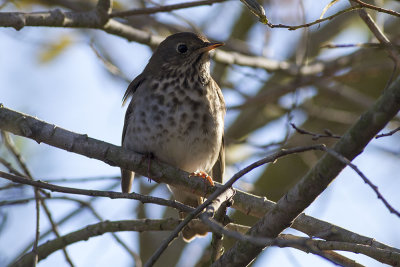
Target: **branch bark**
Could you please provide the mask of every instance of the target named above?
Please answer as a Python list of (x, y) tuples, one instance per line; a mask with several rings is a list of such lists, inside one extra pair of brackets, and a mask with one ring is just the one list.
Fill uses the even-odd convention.
[[(318, 162), (302, 179), (297, 185), (290, 189), (286, 195), (280, 199), (274, 207), (260, 220), (250, 229), (249, 234), (253, 236), (259, 236), (273, 238), (279, 235), (283, 230), (291, 225), (293, 220), (321, 194), (334, 179), (344, 168), (347, 165), (338, 160), (330, 154), (325, 154)], [(352, 160), (363, 151), (365, 147), (369, 142), (398, 112), (400, 108), (400, 78), (398, 78), (384, 93), (375, 103), (372, 107), (363, 114), (359, 119), (342, 137), (333, 148), (334, 151), (348, 159)], [(234, 246), (217, 261), (212, 266), (246, 266), (265, 248), (244, 242), (237, 242)]]
[[(204, 181), (200, 178), (195, 178), (188, 179), (188, 173), (158, 161), (151, 162), (150, 170), (147, 163), (143, 162), (142, 155), (129, 151), (125, 151), (120, 147), (88, 137), (87, 135), (79, 134), (66, 130), (40, 120), (31, 116), (8, 109), (0, 104), (0, 129), (34, 140), (39, 143), (42, 142), (52, 146), (88, 157), (100, 160), (112, 166), (119, 166), (134, 171), (139, 174), (146, 176), (150, 174), (151, 178), (157, 182), (163, 182), (200, 196), (204, 196)], [(360, 235), (342, 228), (304, 214), (300, 214), (294, 221), (292, 228), (296, 229), (312, 237), (318, 237), (326, 240), (347, 242), (368, 245), (378, 248), (387, 249), (396, 252), (400, 252), (398, 249), (388, 246), (368, 237)], [(276, 204), (263, 197), (252, 195), (236, 189), (236, 193), (233, 199), (234, 202), (232, 207), (248, 215), (259, 217), (264, 216), (268, 211), (273, 210)], [(21, 178), (22, 182), (36, 186), (46, 185), (46, 183), (42, 183)], [(216, 183), (216, 188), (207, 188), (209, 194), (216, 190), (220, 185)], [(121, 194), (120, 197), (125, 197), (129, 198), (130, 193), (123, 196), (123, 193), (114, 193), (113, 197), (117, 197), (117, 194)], [(97, 196), (111, 197), (108, 192), (107, 194), (97, 194)], [(399, 81), (394, 84), (398, 85)]]

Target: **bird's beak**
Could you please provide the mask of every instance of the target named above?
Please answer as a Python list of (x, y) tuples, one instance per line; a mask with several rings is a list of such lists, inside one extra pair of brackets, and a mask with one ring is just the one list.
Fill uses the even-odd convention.
[(206, 43), (204, 47), (199, 49), (199, 53), (200, 51), (201, 53), (209, 51), (221, 46), (225, 45), (224, 44), (223, 42), (210, 42)]

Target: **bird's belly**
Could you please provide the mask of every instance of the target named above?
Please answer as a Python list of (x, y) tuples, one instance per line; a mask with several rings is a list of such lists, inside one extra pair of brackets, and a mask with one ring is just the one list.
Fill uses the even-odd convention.
[[(158, 159), (171, 165), (189, 172), (193, 172), (199, 170), (209, 172), (212, 168), (218, 157), (222, 141), (223, 125), (218, 123), (207, 110), (198, 110), (194, 113), (185, 108), (181, 108), (172, 115), (164, 111), (161, 106), (158, 112), (148, 112), (144, 113), (135, 111), (135, 113), (130, 119), (129, 125), (125, 137), (125, 145), (127, 148), (140, 153), (151, 153)], [(164, 117), (160, 116), (160, 112), (165, 115)]]

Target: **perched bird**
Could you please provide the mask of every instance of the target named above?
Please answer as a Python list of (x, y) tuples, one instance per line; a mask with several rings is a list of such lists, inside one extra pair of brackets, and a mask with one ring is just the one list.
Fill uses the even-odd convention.
[[(153, 54), (143, 72), (132, 81), (127, 89), (123, 99), (124, 103), (132, 95), (132, 99), (126, 112), (122, 138), (122, 147), (126, 149), (147, 155), (151, 155), (159, 160), (191, 173), (201, 171), (210, 174), (216, 182), (221, 182), (225, 167), (223, 134), (224, 130), (225, 102), (220, 88), (210, 75), (209, 51), (224, 44), (217, 42), (210, 42), (203, 36), (188, 32), (182, 32), (167, 37), (158, 47)], [(176, 200), (196, 208), (203, 200), (193, 194), (170, 187)], [(122, 192), (130, 192), (134, 174), (130, 171), (121, 169), (122, 185)], [(189, 241), (197, 235), (205, 235), (207, 232), (200, 232), (190, 228), (190, 223), (183, 231), (184, 240)], [(180, 214), (182, 219), (185, 214)]]

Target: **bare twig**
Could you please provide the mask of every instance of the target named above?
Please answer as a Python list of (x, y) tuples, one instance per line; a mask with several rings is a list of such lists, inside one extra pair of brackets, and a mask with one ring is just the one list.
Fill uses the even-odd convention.
[(341, 15), (352, 11), (359, 10), (363, 7), (360, 5), (356, 5), (351, 7), (350, 7), (340, 11), (332, 15), (325, 18), (319, 19), (316, 20), (312, 22), (299, 25), (293, 25), (277, 24), (273, 24), (268, 21), (267, 21), (263, 24), (265, 24), (271, 28), (285, 28), (291, 31), (312, 26), (320, 23), (326, 21), (331, 20)]
[(370, 10), (375, 10), (381, 13), (385, 13), (390, 15), (400, 17), (400, 13), (399, 13), (395, 11), (383, 8), (370, 4), (364, 2), (360, 0), (350, 0), (353, 2), (357, 3), (361, 6), (365, 8), (372, 9)]
[(25, 178), (0, 171), (0, 177), (1, 177), (14, 182), (25, 184), (48, 190), (65, 193), (92, 196), (103, 197), (107, 197), (113, 199), (133, 199), (138, 200), (143, 203), (151, 203), (174, 208), (185, 212), (189, 212), (193, 210), (192, 208), (181, 203), (173, 200), (167, 200), (160, 198), (138, 194), (139, 193), (122, 193), (116, 192), (95, 190), (81, 189), (60, 186), (42, 182), (30, 180)]
[(384, 137), (390, 136), (394, 134), (399, 131), (400, 131), (400, 126), (395, 129), (387, 133), (380, 134), (376, 135), (375, 139), (381, 138)]
[(207, 5), (213, 5), (211, 4), (227, 1), (225, 0), (203, 0), (201, 1), (186, 2), (184, 3), (174, 4), (170, 5), (153, 7), (141, 8), (124, 11), (117, 11), (110, 14), (110, 18), (117, 17), (125, 17), (137, 15), (152, 14), (160, 12), (168, 12), (174, 10), (180, 9), (200, 6)]
[(308, 135), (312, 136), (312, 140), (317, 140), (320, 138), (331, 138), (340, 139), (341, 137), (342, 136), (334, 135), (330, 130), (326, 129), (323, 131), (326, 133), (322, 134), (310, 132), (306, 130), (299, 128), (293, 123), (290, 123), (290, 124), (292, 127), (294, 129), (299, 133), (301, 134)]
[(380, 199), (389, 211), (394, 214), (400, 218), (400, 212), (393, 208), (387, 200), (383, 196), (379, 191), (377, 186), (372, 183), (358, 168), (358, 167), (350, 162), (347, 158), (335, 151), (330, 149), (326, 149), (327, 152), (332, 155), (339, 160), (350, 167), (362, 178), (364, 182), (370, 186), (376, 194), (378, 198), (379, 199)]
[[(295, 218), (319, 196), (346, 166), (346, 164), (329, 154), (325, 154), (307, 174), (278, 201), (275, 207), (253, 226), (249, 232), (249, 235), (273, 238), (277, 236), (290, 225)], [(350, 128), (335, 145), (333, 150), (348, 159), (353, 160), (356, 156), (360, 154), (374, 136), (397, 114), (400, 109), (400, 78), (398, 78), (383, 94)], [(249, 264), (265, 247), (259, 246), (239, 241), (216, 262), (212, 266), (243, 266)]]
[(332, 254), (322, 250), (314, 245), (309, 238), (301, 238), (297, 239), (283, 238), (278, 237), (276, 238), (269, 238), (252, 236), (248, 235), (244, 235), (238, 232), (228, 230), (223, 227), (211, 219), (203, 220), (212, 230), (220, 233), (240, 241), (249, 243), (260, 246), (294, 247), (303, 251), (310, 252), (323, 258), (337, 265), (346, 266), (361, 267), (364, 265), (356, 264), (349, 265), (344, 263), (350, 260), (344, 261), (343, 257), (337, 257), (337, 255)]
[[(99, 17), (98, 13), (92, 11), (86, 12), (65, 12), (57, 9), (49, 12), (33, 12), (29, 13), (19, 12), (0, 12), (0, 27), (12, 27), (19, 30), (27, 26), (60, 27), (71, 28), (86, 28), (99, 29), (111, 34), (122, 37), (130, 41), (134, 41), (139, 43), (148, 45), (155, 48), (164, 38), (132, 27), (119, 22), (111, 18), (105, 22)], [(219, 50), (214, 53), (213, 57), (215, 61), (226, 64), (236, 64), (242, 66), (246, 66), (264, 69), (268, 71), (281, 71), (293, 75), (303, 75), (318, 74), (322, 72), (332, 64), (342, 66), (344, 63), (347, 67), (348, 59), (340, 58), (331, 62), (317, 62), (309, 64), (306, 66), (298, 66), (289, 62), (269, 59), (264, 57), (250, 56), (235, 52), (235, 51), (230, 52)]]
[[(0, 105), (0, 129), (8, 131), (18, 135), (24, 136), (39, 142), (44, 142), (49, 145), (100, 160), (114, 166), (115, 165), (134, 171), (139, 174), (144, 175), (148, 174), (148, 164), (143, 164), (142, 155), (129, 151), (125, 151), (121, 148), (86, 136), (74, 133), (39, 120), (31, 116), (13, 111)], [(313, 236), (331, 240), (350, 242), (356, 242), (362, 244), (369, 244), (381, 248), (390, 249), (397, 252), (396, 249), (369, 238), (304, 214), (300, 214), (294, 221), (293, 228)], [(200, 178), (187, 179), (188, 173), (177, 169), (161, 162), (157, 161), (151, 164), (150, 173), (153, 179), (159, 182), (167, 183), (177, 188), (191, 192), (200, 196), (204, 196), (204, 181)], [(237, 192), (234, 198), (233, 208), (237, 209), (246, 214), (257, 217), (262, 217), (269, 211), (274, 209), (275, 203), (264, 198), (252, 195), (236, 189)], [(242, 171), (246, 173), (263, 161), (255, 163)], [(390, 104), (397, 97), (393, 96), (387, 101)], [(373, 123), (371, 123), (368, 131), (371, 131)], [(282, 150), (278, 156), (286, 153)], [(123, 198), (128, 198), (130, 194), (126, 194)], [(391, 87), (398, 85), (396, 81)], [(274, 160), (274, 156), (270, 156), (270, 160)], [(215, 191), (215, 187), (208, 190)], [(111, 194), (105, 194), (105, 198)], [(386, 111), (383, 115), (388, 116)], [(110, 195), (116, 198), (117, 195)], [(293, 150), (285, 152), (295, 152)]]
[[(61, 225), (67, 222), (72, 219), (76, 216), (78, 215), (87, 208), (92, 211), (92, 207), (91, 204), (101, 198), (91, 198), (87, 201), (77, 201), (80, 205), (79, 207), (65, 215), (56, 222), (56, 224), (60, 226)], [(33, 243), (28, 245), (23, 249), (21, 251), (15, 259), (14, 261), (15, 261), (21, 257), (29, 251), (30, 247), (32, 247)], [(120, 182), (116, 183), (112, 185), (107, 187), (102, 191), (109, 191), (115, 188), (120, 185)], [(40, 238), (40, 240), (42, 240), (46, 237), (52, 233), (52, 229), (43, 232)]]
[[(157, 231), (172, 230), (181, 221), (171, 218), (170, 219), (158, 220), (143, 219), (130, 221), (116, 221), (112, 222), (108, 221), (98, 223), (86, 226), (82, 229), (73, 232), (45, 243), (38, 248), (39, 254), (39, 260), (42, 260), (52, 253), (67, 245), (96, 236), (109, 232), (124, 231)], [(28, 266), (32, 259), (32, 253), (28, 253), (16, 262), (10, 266), (16, 267), (19, 266)]]
[[(148, 261), (145, 265), (146, 267), (152, 266), (162, 253), (172, 241), (172, 240), (176, 238), (181, 230), (198, 214), (206, 207), (216, 198), (225, 192), (239, 179), (244, 175), (258, 167), (270, 162), (273, 162), (277, 159), (286, 155), (291, 154), (298, 153), (311, 150), (319, 150), (323, 149), (324, 145), (313, 145), (315, 146), (310, 146), (293, 148), (289, 149), (281, 150), (274, 154), (266, 157), (251, 164), (245, 168), (238, 172), (231, 178), (222, 186), (212, 193), (205, 202), (197, 207), (194, 211), (190, 213), (180, 225), (174, 231), (160, 246), (157, 250)], [(228, 194), (227, 200), (231, 198), (230, 194)]]
[[(397, 66), (400, 66), (400, 56), (396, 48), (395, 49), (390, 41), (376, 24), (370, 15), (363, 9), (359, 9), (358, 12), (360, 17), (365, 23), (380, 43), (385, 44), (383, 45), (388, 46), (387, 51)], [(355, 2), (359, 2), (358, 1), (350, 0), (352, 7), (353, 7), (357, 6)]]
[[(381, 49), (391, 47), (390, 45), (379, 43), (362, 43), (344, 44), (337, 44), (327, 43), (329, 44), (325, 44), (321, 45), (321, 48), (355, 48), (353, 47), (368, 48)], [(400, 46), (398, 45), (393, 44), (392, 47), (399, 49), (400, 49)]]
[[(223, 202), (232, 198), (236, 191), (232, 189), (228, 190), (229, 186), (228, 187), (224, 186), (220, 187), (209, 196), (206, 201), (205, 201), (195, 209), (187, 215), (187, 216), (174, 230), (169, 237), (165, 239), (159, 247), (145, 264), (144, 267), (150, 267), (154, 265), (154, 264), (161, 255), (173, 240), (177, 237), (184, 227), (206, 208), (205, 214), (209, 216), (215, 212), (215, 208), (218, 208)], [(220, 200), (221, 198), (226, 200)]]
[[(37, 249), (38, 244), (40, 236), (40, 206), (42, 206), (44, 210), (49, 221), (53, 231), (58, 238), (60, 235), (56, 224), (55, 224), (50, 211), (40, 193), (42, 193), (47, 196), (49, 196), (44, 192), (40, 188), (34, 187), (35, 200), (36, 214), (36, 223), (35, 240), (33, 250), (37, 256)], [(17, 162), (20, 166), (25, 174), (24, 176), (30, 178), (28, 179), (34, 180), (32, 175), (22, 156), (17, 149), (14, 144), (8, 133), (2, 132), (3, 139), (6, 146), (15, 158)], [(63, 247), (63, 253), (66, 260), (71, 267), (75, 266), (74, 265), (66, 249)], [(32, 264), (36, 266), (37, 260), (35, 256), (35, 260)]]

